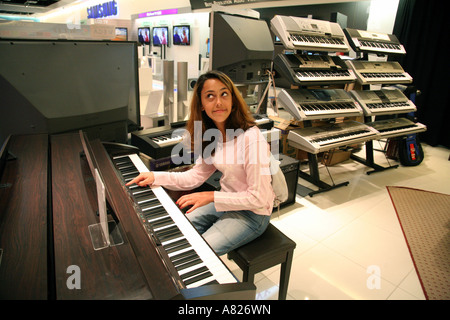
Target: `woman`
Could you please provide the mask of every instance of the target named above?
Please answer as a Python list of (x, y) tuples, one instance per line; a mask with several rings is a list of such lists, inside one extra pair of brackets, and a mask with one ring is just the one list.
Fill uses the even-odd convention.
[[(256, 125), (242, 96), (228, 76), (219, 71), (211, 71), (200, 76), (195, 86), (190, 108), (190, 115), (187, 125), (192, 149), (200, 147), (201, 152), (192, 169), (184, 172), (152, 172), (142, 173), (127, 184), (150, 185), (158, 185), (173, 190), (191, 190), (201, 185), (217, 170), (222, 171), (221, 190), (192, 193), (180, 197), (176, 203), (182, 209), (188, 206), (192, 206), (186, 213), (189, 220), (218, 255), (224, 254), (251, 241), (263, 233), (268, 225), (273, 206), (274, 195), (269, 170), (269, 145)], [(194, 136), (196, 134), (201, 132), (201, 137)]]

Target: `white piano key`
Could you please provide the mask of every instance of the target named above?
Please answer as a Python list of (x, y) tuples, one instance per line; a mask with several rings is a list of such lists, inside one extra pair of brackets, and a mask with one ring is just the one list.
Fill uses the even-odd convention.
[(224, 265), (220, 259), (213, 251), (184, 215), (173, 202), (164, 190), (160, 187), (152, 187), (152, 189), (160, 200), (175, 223), (182, 232), (188, 239), (192, 246), (200, 257), (208, 266), (211, 272), (217, 277), (216, 280), (220, 283), (231, 283), (236, 282), (236, 280)]
[[(213, 275), (213, 278), (219, 283), (234, 283), (238, 281), (236, 279), (220, 259), (209, 246), (168, 195), (162, 187), (158, 187), (152, 186), (151, 188), (154, 193), (167, 212), (169, 216), (173, 219), (174, 223), (180, 230), (183, 235), (175, 239), (171, 239), (162, 243), (163, 246), (181, 239), (185, 236), (200, 258), (205, 264)], [(139, 172), (147, 172), (149, 171), (137, 154), (131, 154), (129, 157), (137, 168)], [(194, 284), (200, 285), (212, 281), (212, 278), (206, 282), (202, 281)], [(192, 269), (198, 268), (198, 265), (194, 265)], [(164, 227), (157, 229), (159, 230), (166, 229)], [(183, 275), (186, 271), (182, 272), (179, 273)], [(192, 287), (194, 283), (189, 286)]]

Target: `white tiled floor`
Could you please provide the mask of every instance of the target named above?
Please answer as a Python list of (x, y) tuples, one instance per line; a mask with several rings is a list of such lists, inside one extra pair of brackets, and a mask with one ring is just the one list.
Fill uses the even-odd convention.
[[(309, 299), (314, 300), (346, 299), (369, 300), (382, 299), (421, 300), (425, 298), (388, 192), (386, 186), (403, 186), (450, 194), (450, 149), (422, 144), (425, 157), (421, 165), (410, 167), (401, 166), (397, 168), (366, 175), (372, 169), (352, 159), (329, 168), (335, 184), (349, 180), (349, 185), (311, 196), (297, 196), (296, 203), (281, 210), (279, 216), (273, 215), (271, 222), (289, 237), (296, 242), (287, 298), (293, 300)], [(257, 274), (255, 280), (257, 288), (257, 299), (277, 299), (280, 268), (276, 266)], [(243, 273), (236, 264), (222, 256), (227, 265), (239, 278)], [(376, 163), (383, 166), (389, 166), (383, 152), (374, 152)], [(319, 165), (320, 178), (330, 184), (326, 168)], [(318, 189), (303, 179), (298, 179), (301, 185), (314, 189)], [(377, 146), (378, 142), (374, 142), (374, 148), (382, 149), (383, 145)], [(308, 165), (302, 165), (302, 170), (308, 170)], [(389, 160), (391, 164), (400, 164), (395, 161)], [(377, 281), (377, 274), (381, 275), (381, 280)], [(364, 156), (363, 150), (359, 155)]]

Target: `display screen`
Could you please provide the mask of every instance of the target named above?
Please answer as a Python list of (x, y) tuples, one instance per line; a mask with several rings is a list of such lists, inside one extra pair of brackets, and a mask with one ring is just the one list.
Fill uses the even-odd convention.
[(145, 45), (150, 45), (151, 42), (150, 37), (150, 28), (148, 27), (140, 27), (142, 28), (138, 28), (138, 42), (142, 45), (147, 44)]
[(153, 46), (156, 46), (169, 45), (169, 43), (168, 38), (169, 40), (168, 31), (168, 27), (154, 27), (152, 31), (153, 41)]
[(190, 26), (186, 25), (182, 26), (174, 26), (173, 29), (173, 44), (176, 45), (190, 45)]
[(127, 41), (128, 39), (127, 28), (123, 27), (116, 27), (115, 30), (115, 38), (112, 40), (121, 41)]

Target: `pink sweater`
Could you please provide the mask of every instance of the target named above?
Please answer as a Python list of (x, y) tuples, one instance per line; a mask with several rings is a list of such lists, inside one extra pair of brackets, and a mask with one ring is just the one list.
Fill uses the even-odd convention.
[(275, 195), (272, 188), (269, 167), (269, 146), (258, 127), (254, 126), (235, 138), (223, 143), (219, 141), (213, 156), (207, 154), (207, 147), (202, 157), (198, 158), (193, 168), (184, 172), (166, 172), (154, 171), (155, 180), (154, 185), (162, 186), (171, 190), (191, 190), (201, 185), (217, 170), (223, 173), (220, 180), (221, 190), (214, 192), (214, 203), (217, 211), (249, 210), (257, 214), (266, 215), (271, 215)]

